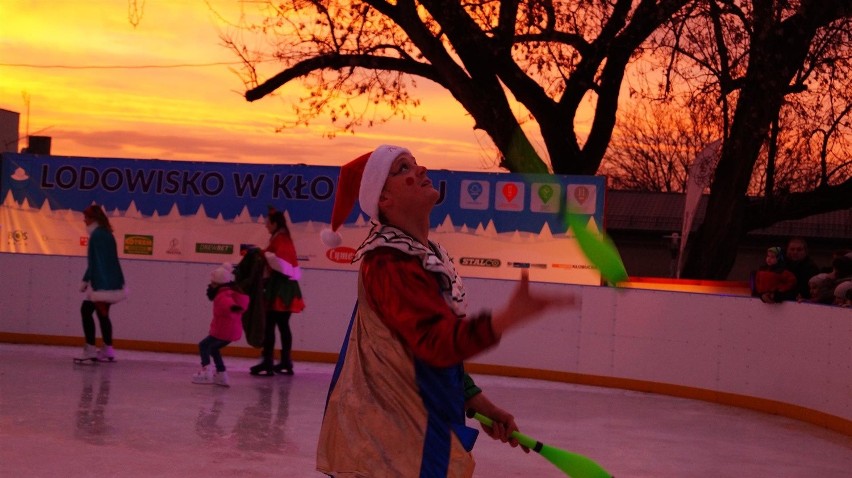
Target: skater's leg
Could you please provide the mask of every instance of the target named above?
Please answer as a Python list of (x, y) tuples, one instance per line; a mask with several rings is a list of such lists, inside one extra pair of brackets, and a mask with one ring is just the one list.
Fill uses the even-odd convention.
[(94, 303), (95, 309), (99, 322), (103, 341), (106, 346), (112, 346), (112, 327), (109, 315), (110, 304), (103, 302)]
[(251, 375), (262, 375), (266, 376), (274, 374), (274, 365), (273, 361), (275, 340), (275, 335), (276, 323), (274, 317), (274, 313), (270, 310), (266, 314), (264, 333), (264, 338), (262, 346), (262, 358), (260, 363), (250, 368)]
[(209, 335), (198, 343), (201, 362), (201, 366), (205, 367), (210, 364), (211, 360), (211, 350), (212, 344), (217, 340), (213, 337)]
[(276, 312), (272, 311), (268, 311), (266, 315), (265, 331), (262, 352), (262, 356), (264, 361), (272, 362), (274, 354), (275, 338), (275, 331), (277, 324), (277, 319)]
[(220, 373), (226, 371), (226, 368), (223, 361), (221, 353), (221, 349), (230, 344), (231, 342), (219, 339), (215, 339), (210, 349), (210, 353), (216, 368), (216, 371)]
[(291, 357), (292, 339), (292, 333), (289, 325), (289, 321), (291, 314), (290, 312), (275, 312), (277, 326), (281, 341), (281, 353), (280, 362), (276, 369), (276, 371), (288, 373), (292, 373), (293, 366)]
[(95, 345), (96, 336), (95, 325), (93, 317), (93, 313), (95, 312), (95, 306), (93, 302), (88, 300), (83, 300), (81, 307), (81, 313), (83, 330), (86, 344), (93, 346)]

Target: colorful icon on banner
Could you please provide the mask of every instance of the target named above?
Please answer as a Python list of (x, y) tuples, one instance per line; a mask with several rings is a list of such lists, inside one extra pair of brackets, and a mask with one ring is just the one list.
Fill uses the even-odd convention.
[(591, 215), (597, 213), (597, 187), (593, 185), (575, 184), (569, 184), (567, 187), (567, 203), (573, 212), (581, 214), (586, 214)]
[(502, 190), (503, 197), (509, 202), (513, 201), (516, 196), (518, 192), (518, 188), (515, 184), (511, 183), (507, 183), (503, 185)]
[(573, 195), (577, 202), (581, 205), (583, 205), (589, 197), (589, 192), (587, 187), (583, 186), (579, 186), (574, 189)]
[(554, 199), (561, 197), (561, 185), (557, 183), (532, 183), (531, 187), (535, 194), (532, 194), (530, 200), (530, 211), (542, 213), (558, 213), (560, 209), (559, 201)]
[(498, 181), (496, 186), (499, 193), (495, 195), (495, 210), (506, 211), (522, 211), (524, 207), (524, 199), (525, 183), (516, 181)]
[(546, 184), (538, 188), (538, 195), (544, 204), (545, 203), (549, 202), (553, 195), (553, 188), (549, 185)]
[(472, 182), (467, 186), (467, 191), (469, 195), (474, 201), (478, 200), (479, 196), (482, 194), (483, 190), (481, 183), (477, 182)]
[(477, 180), (461, 180), (460, 189), (459, 207), (463, 209), (481, 210), (485, 210), (489, 208), (490, 185), (489, 181)]

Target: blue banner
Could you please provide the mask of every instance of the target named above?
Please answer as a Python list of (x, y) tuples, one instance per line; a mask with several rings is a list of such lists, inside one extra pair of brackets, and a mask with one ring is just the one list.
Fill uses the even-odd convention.
[[(329, 224), (339, 168), (302, 165), (272, 165), (96, 158), (3, 154), (0, 184), (0, 232), (3, 236), (0, 252), (72, 255), (85, 255), (86, 234), (81, 211), (93, 202), (103, 206), (115, 228), (121, 256), (129, 258), (210, 262), (238, 261), (241, 244), (266, 245), (269, 236), (262, 224), (269, 205), (285, 212), (304, 268), (352, 269), (351, 255), (369, 231), (369, 219), (356, 207), (340, 231), (345, 244), (331, 251), (319, 241), (319, 232)], [(600, 283), (599, 274), (584, 260), (561, 214), (566, 204), (587, 217), (594, 228), (602, 228), (605, 177), (456, 172), (440, 170), (427, 173), (441, 196), (432, 212), (430, 238), (442, 243), (453, 255), (463, 276), (516, 278), (518, 268), (534, 268), (549, 272), (536, 273), (533, 279), (561, 282)]]

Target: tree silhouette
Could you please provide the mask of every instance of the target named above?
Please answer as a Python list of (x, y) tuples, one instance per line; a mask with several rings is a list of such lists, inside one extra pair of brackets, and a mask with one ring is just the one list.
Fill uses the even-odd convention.
[[(597, 172), (612, 135), (622, 82), (627, 66), (646, 39), (690, 0), (640, 0), (556, 2), (548, 0), (526, 1), (452, 1), (448, 0), (348, 1), (302, 0), (266, 5), (267, 16), (257, 23), (242, 25), (249, 31), (264, 33), (274, 46), (272, 54), (284, 66), (280, 72), (261, 82), (256, 65), (268, 53), (251, 49), (233, 32), (222, 40), (246, 62), (243, 77), (249, 87), (245, 97), (252, 102), (299, 78), (310, 91), (296, 108), (300, 121), (306, 122), (324, 113), (345, 130), (377, 120), (370, 105), (387, 104), (394, 114), (409, 114), (408, 108), (419, 104), (411, 92), (417, 78), (441, 85), (474, 118), (476, 128), (486, 132), (502, 156), (501, 166), (513, 172), (592, 174)], [(594, 103), (594, 119), (584, 143), (573, 123), (584, 100)], [(520, 125), (534, 119), (544, 143), (550, 166), (540, 159)], [(356, 109), (353, 98), (367, 98), (366, 109)], [(523, 114), (515, 114), (513, 100), (524, 106)]]
[[(242, 23), (244, 29), (223, 37), (224, 43), (243, 59), (247, 100), (256, 101), (297, 79), (308, 91), (296, 107), (298, 121), (306, 123), (325, 114), (344, 131), (386, 120), (378, 105), (389, 107), (390, 115), (408, 116), (420, 101), (415, 97), (417, 81), (428, 80), (445, 89), (472, 117), (476, 126), (490, 137), (501, 156), (501, 166), (513, 172), (596, 174), (612, 140), (624, 79), (633, 66), (649, 57), (660, 60), (659, 97), (685, 92), (687, 101), (678, 104), (717, 112), (699, 138), (719, 132), (724, 140), (704, 223), (692, 240), (694, 253), (686, 260), (685, 277), (725, 278), (733, 263), (738, 242), (748, 230), (768, 226), (776, 222), (852, 206), (852, 186), (840, 140), (850, 113), (842, 107), (832, 109), (836, 125), (811, 129), (810, 142), (796, 139), (791, 124), (803, 124), (791, 99), (796, 95), (831, 84), (849, 71), (851, 1), (847, 0), (615, 0), (604, 1), (498, 0), (345, 1), (293, 0), (263, 3), (267, 15), (255, 23)], [(788, 185), (809, 175), (781, 160), (819, 144), (818, 138), (829, 139), (820, 187), (805, 191), (791, 190)], [(537, 125), (549, 164), (542, 161), (521, 127), (527, 123)], [(591, 103), (595, 114), (586, 137), (574, 123), (583, 104)], [(270, 50), (249, 48), (239, 35), (247, 30), (267, 39)], [(282, 70), (262, 80), (257, 65), (271, 56), (280, 62)], [(757, 181), (763, 186), (764, 196), (755, 201), (748, 198)]]
[[(737, 244), (747, 231), (766, 227), (784, 219), (796, 219), (823, 212), (852, 207), (852, 180), (845, 169), (836, 170), (833, 184), (823, 180), (820, 187), (809, 190), (791, 190), (791, 182), (779, 188), (778, 153), (784, 131), (797, 131), (790, 124), (803, 121), (790, 106), (796, 97), (837, 83), (839, 72), (850, 73), (852, 3), (845, 0), (802, 0), (791, 2), (783, 0), (709, 0), (693, 11), (693, 15), (656, 37), (658, 52), (667, 52), (665, 78), (670, 81), (662, 91), (675, 91), (677, 83), (696, 96), (714, 96), (719, 108), (718, 126), (724, 134), (723, 147), (712, 185), (705, 220), (695, 237), (683, 274), (688, 277), (725, 278), (734, 261)], [(755, 174), (763, 177), (763, 196), (749, 199), (748, 191), (754, 191)], [(798, 143), (788, 135), (786, 145)], [(758, 163), (765, 146), (764, 164)]]

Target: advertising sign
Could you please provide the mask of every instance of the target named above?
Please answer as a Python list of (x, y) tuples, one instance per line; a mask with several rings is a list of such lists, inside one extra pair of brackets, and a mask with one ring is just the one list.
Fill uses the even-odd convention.
[[(128, 259), (216, 263), (240, 261), (240, 250), (249, 245), (266, 246), (269, 236), (263, 223), (269, 205), (285, 213), (303, 268), (356, 270), (350, 259), (371, 228), (370, 220), (357, 206), (340, 230), (344, 244), (331, 250), (322, 243), (318, 234), (329, 225), (339, 167), (298, 165), (270, 165), (47, 156), (3, 153), (0, 183), (0, 252), (11, 253), (85, 256), (88, 238), (81, 211), (93, 202), (103, 206), (114, 229), (120, 256)], [(431, 215), (430, 239), (442, 244), (452, 254), (459, 273), (468, 277), (517, 279), (519, 268), (535, 269), (530, 280), (561, 283), (600, 284), (600, 274), (583, 256), (561, 216), (566, 204), (587, 218), (592, 230), (602, 225), (605, 186), (604, 177), (586, 176), (521, 175), (502, 173), (453, 172), (440, 170), (427, 173), (441, 195)]]

